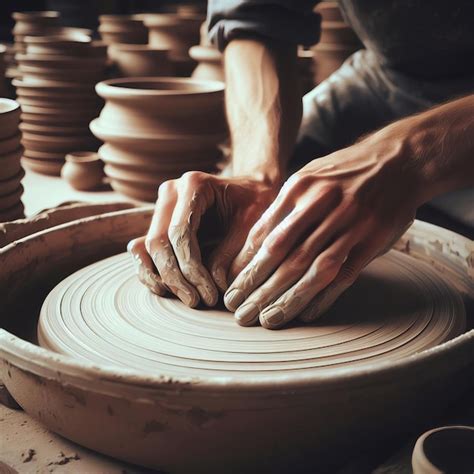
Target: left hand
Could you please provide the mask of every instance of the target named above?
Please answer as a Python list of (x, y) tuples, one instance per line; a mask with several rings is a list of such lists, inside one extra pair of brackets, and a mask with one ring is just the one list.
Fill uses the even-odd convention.
[(251, 230), (244, 246), (232, 264), (231, 275), (236, 276), (226, 293), (224, 301), (227, 308), (234, 312), (238, 323), (247, 327), (259, 321), (264, 328), (274, 329), (282, 327), (297, 317), (308, 323), (320, 316), (355, 280), (361, 271), (371, 260), (389, 250), (413, 222), (416, 209), (422, 202), (419, 172), (413, 155), (397, 136), (388, 140), (379, 137), (380, 133), (350, 147), (313, 161), (289, 178), (273, 203), (255, 224)]

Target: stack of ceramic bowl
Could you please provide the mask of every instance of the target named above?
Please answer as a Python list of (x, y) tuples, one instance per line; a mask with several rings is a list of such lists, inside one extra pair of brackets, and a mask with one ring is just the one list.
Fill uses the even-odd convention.
[(21, 199), (23, 192), (21, 181), (24, 175), (21, 165), (20, 160), (23, 151), (20, 140), (21, 137), (18, 126), (20, 117), (20, 107), (18, 103), (10, 99), (0, 99), (0, 222), (10, 221), (24, 217), (24, 209)]
[(108, 45), (119, 43), (130, 44), (146, 44), (148, 40), (148, 32), (143, 23), (143, 21), (139, 15), (101, 15), (99, 18), (100, 25), (98, 30), (103, 41)]
[(323, 2), (318, 4), (315, 10), (322, 15), (320, 42), (314, 48), (316, 63), (315, 77), (316, 83), (320, 83), (341, 66), (341, 64), (353, 53), (362, 47), (360, 41), (350, 26), (345, 23), (341, 13), (337, 2)]
[(91, 119), (97, 116), (103, 104), (94, 89), (96, 83), (104, 77), (106, 58), (104, 49), (94, 47), (89, 37), (82, 35), (68, 35), (66, 36), (34, 37), (25, 37), (27, 48), (26, 54), (18, 54), (17, 59), (22, 78), (13, 82), (17, 92), (17, 98), (22, 108), (22, 122), (20, 126), (23, 133), (22, 141), (25, 148), (23, 163), (25, 167), (44, 174), (59, 175), (65, 156), (68, 152), (80, 150), (96, 151), (100, 143), (91, 134), (88, 125)]
[(107, 101), (99, 117), (91, 122), (91, 129), (95, 135), (106, 143), (98, 151), (105, 164), (105, 172), (113, 189), (135, 199), (154, 202), (159, 185), (165, 180), (176, 178), (189, 170), (214, 171), (221, 156), (217, 146), (227, 137), (224, 113), (224, 85), (220, 82), (178, 78), (125, 78), (105, 81), (98, 84), (96, 88), (98, 94)]
[(200, 42), (200, 28), (204, 19), (202, 15), (157, 14), (142, 14), (141, 16), (145, 24), (149, 31), (149, 46), (161, 48), (170, 49), (170, 56), (175, 68), (176, 74), (180, 76), (189, 76), (197, 64), (189, 55), (189, 49)]

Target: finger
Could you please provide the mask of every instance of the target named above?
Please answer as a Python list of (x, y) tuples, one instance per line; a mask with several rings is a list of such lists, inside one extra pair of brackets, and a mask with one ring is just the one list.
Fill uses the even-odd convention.
[(338, 273), (341, 267), (355, 243), (354, 238), (350, 233), (346, 233), (320, 254), (313, 262), (300, 280), (289, 289), (273, 303), (268, 306), (260, 313), (259, 320), (263, 327), (270, 329), (278, 329), (297, 317), (316, 295), (331, 283)]
[[(239, 274), (231, 285), (224, 301), (229, 310), (233, 311), (260, 285), (273, 273), (295, 245), (305, 237), (309, 229), (318, 225), (327, 215), (336, 203), (336, 193), (328, 189), (322, 189), (320, 193), (311, 204), (304, 203), (301, 209), (298, 205), (266, 238), (256, 255)], [(310, 259), (305, 264), (309, 265)]]
[(154, 293), (160, 296), (164, 296), (168, 291), (157, 272), (152, 260), (145, 247), (145, 237), (140, 237), (129, 242), (127, 249), (134, 259), (135, 265), (140, 282), (150, 289)]
[(158, 198), (151, 224), (145, 242), (146, 248), (154, 263), (163, 282), (170, 290), (174, 294), (185, 304), (191, 307), (195, 307), (199, 302), (199, 295), (193, 286), (189, 284), (182, 274), (168, 238), (168, 230), (172, 214), (176, 201), (176, 191), (173, 182), (167, 181), (160, 186)]
[(363, 269), (372, 261), (373, 257), (368, 247), (357, 246), (351, 252), (347, 260), (342, 266), (336, 278), (310, 302), (306, 308), (298, 315), (298, 320), (307, 323), (313, 322), (324, 314), (334, 303), (356, 280)]
[(205, 188), (198, 194), (196, 190), (199, 186), (200, 173), (188, 173), (184, 178), (184, 185), (178, 189), (178, 196), (176, 204), (168, 231), (168, 236), (181, 271), (186, 280), (196, 288), (204, 303), (209, 306), (214, 306), (218, 299), (218, 291), (208, 271), (202, 263), (201, 253), (197, 237), (197, 232), (203, 214), (212, 202), (212, 197), (207, 196)]

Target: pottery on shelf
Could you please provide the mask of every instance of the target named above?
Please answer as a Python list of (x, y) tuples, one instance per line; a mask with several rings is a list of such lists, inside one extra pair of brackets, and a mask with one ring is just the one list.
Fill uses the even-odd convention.
[(148, 32), (140, 16), (138, 15), (100, 15), (99, 18), (100, 25), (98, 29), (102, 39), (105, 43), (109, 45), (117, 43), (136, 44), (146, 44), (148, 39)]
[(109, 46), (109, 56), (114, 63), (119, 72), (122, 77), (173, 76), (173, 67), (169, 57), (169, 50), (157, 48), (148, 45), (126, 44), (116, 43)]
[(184, 172), (190, 170), (214, 170), (220, 157), (218, 146), (227, 136), (223, 106), (223, 84), (219, 82), (171, 78), (125, 78), (105, 81), (97, 85), (97, 94), (107, 101), (98, 118), (92, 121), (90, 125), (92, 132), (107, 144), (98, 151), (101, 157), (108, 166), (104, 171), (111, 171), (113, 180), (125, 182), (125, 186), (117, 185), (111, 180), (111, 185), (121, 191), (134, 185), (137, 189), (146, 182), (156, 197), (156, 190), (163, 180), (179, 176)]
[(465, 474), (474, 472), (474, 426), (446, 426), (430, 430), (419, 437), (415, 445), (412, 457), (413, 474), (446, 474), (450, 473)]
[(189, 55), (189, 49), (200, 42), (200, 28), (204, 19), (202, 15), (193, 15), (181, 16), (177, 14), (143, 14), (144, 25), (149, 29), (149, 42), (150, 46), (167, 49), (170, 49), (170, 59), (174, 62), (176, 73), (181, 76), (189, 76), (194, 68), (196, 64)]
[(59, 160), (43, 160), (31, 158), (30, 159), (27, 155), (23, 156), (21, 161), (24, 167), (34, 172), (41, 174), (53, 176), (60, 176), (61, 170), (64, 164), (64, 158)]
[[(147, 232), (153, 210), (152, 206), (86, 218), (36, 233), (0, 250), (0, 298), (3, 310), (0, 316), (0, 375), (8, 390), (29, 416), (39, 417), (46, 427), (75, 442), (114, 457), (165, 472), (222, 472), (222, 466), (230, 466), (234, 472), (296, 472), (306, 466), (306, 472), (337, 472), (331, 462), (342, 463), (371, 444), (390, 442), (451, 406), (472, 382), (474, 333), (472, 326), (473, 289), (469, 257), (472, 251), (472, 240), (417, 220), (391, 255), (375, 261), (359, 283), (378, 292), (376, 307), (362, 287), (351, 288), (341, 302), (348, 311), (331, 314), (347, 320), (345, 325), (329, 319), (307, 326), (296, 325), (275, 333), (258, 327), (243, 328), (236, 325), (231, 314), (222, 311), (186, 308), (174, 299), (151, 295), (137, 280), (129, 257), (121, 254), (129, 240)], [(379, 357), (363, 360), (364, 350), (377, 348), (379, 334), (396, 346), (396, 335), (409, 342), (411, 335), (420, 334), (425, 342), (463, 314), (467, 309), (469, 325), (454, 339), (431, 340), (432, 346), (408, 353), (382, 359), (385, 346), (378, 351)], [(60, 327), (62, 331), (80, 319), (80, 327), (92, 332), (102, 324), (107, 331), (84, 340), (100, 344), (100, 353), (83, 351), (84, 334), (78, 329), (79, 340), (70, 333), (65, 346), (51, 348), (55, 326), (45, 333), (50, 307), (44, 302), (49, 293), (51, 303), (64, 294), (59, 310), (76, 310)], [(351, 367), (351, 353), (341, 365), (312, 367), (312, 344), (334, 343), (321, 351), (323, 365), (328, 351), (338, 351), (338, 333), (354, 335), (354, 331), (363, 331), (365, 339), (352, 338), (360, 364)], [(397, 308), (404, 307), (407, 294), (416, 331), (405, 334), (406, 315), (401, 326), (397, 321)], [(132, 357), (137, 334), (148, 358), (161, 357), (160, 369), (150, 370), (148, 359)], [(388, 259), (397, 270), (395, 285), (389, 275), (375, 280), (373, 270)], [(36, 341), (39, 312), (43, 317), (42, 332), (50, 337), (41, 348)], [(372, 325), (379, 320), (381, 332), (369, 333), (362, 320)], [(127, 319), (107, 310), (126, 307)], [(128, 365), (118, 359), (130, 350)], [(418, 293), (425, 284), (434, 293)], [(307, 340), (307, 334), (321, 334), (321, 338)], [(285, 351), (289, 343), (294, 349), (289, 358)], [(355, 293), (361, 298), (357, 304), (350, 304)], [(123, 323), (129, 322), (130, 332), (123, 332)], [(422, 312), (428, 327), (419, 319), (419, 308)], [(258, 351), (261, 344), (273, 350)], [(75, 345), (82, 351), (70, 355)]]
[(333, 21), (340, 22), (344, 21), (337, 1), (325, 1), (320, 3), (315, 7), (315, 11), (321, 15), (323, 22), (329, 21)]
[(191, 77), (198, 79), (215, 80), (225, 82), (225, 76), (223, 64), (223, 55), (215, 48), (211, 46), (207, 46), (195, 45), (190, 48), (189, 53), (190, 57), (195, 60), (198, 64), (194, 70)]
[(88, 191), (98, 189), (103, 183), (104, 176), (103, 163), (97, 153), (85, 152), (73, 152), (66, 155), (66, 161), (61, 171), (61, 177), (66, 181), (75, 189), (83, 191)]

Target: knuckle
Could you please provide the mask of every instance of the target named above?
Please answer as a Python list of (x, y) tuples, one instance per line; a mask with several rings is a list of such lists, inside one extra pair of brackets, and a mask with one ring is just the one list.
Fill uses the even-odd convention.
[(296, 270), (301, 270), (307, 268), (312, 260), (310, 253), (307, 248), (301, 247), (295, 250), (292, 257), (291, 262), (291, 266)]
[(314, 183), (315, 179), (314, 177), (308, 174), (295, 173), (287, 180), (286, 185), (291, 189), (295, 191), (301, 191), (308, 188), (312, 184)]
[(202, 172), (198, 171), (187, 171), (182, 175), (181, 180), (182, 180), (187, 184), (192, 186), (201, 183), (205, 178), (206, 174)]
[(336, 274), (340, 266), (340, 258), (333, 254), (329, 254), (324, 256), (319, 260), (318, 264), (318, 268), (319, 272), (322, 272), (326, 274), (331, 275)]
[(144, 240), (141, 238), (137, 238), (130, 241), (129, 242), (127, 246), (127, 251), (132, 254), (136, 254), (140, 252), (140, 250), (142, 250), (144, 246)]
[(158, 199), (161, 195), (161, 197), (165, 196), (169, 194), (173, 191), (175, 185), (174, 180), (167, 180), (160, 184), (158, 190)]

